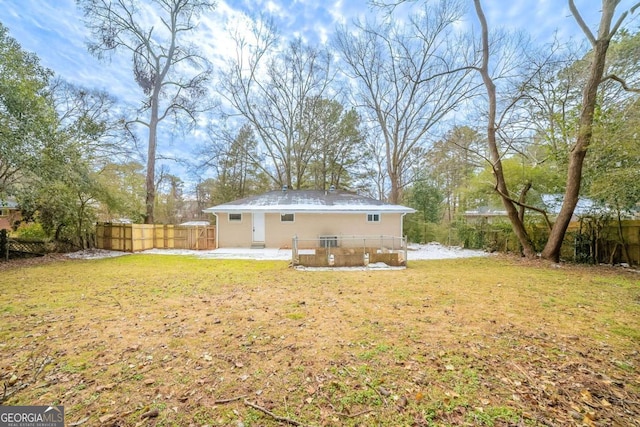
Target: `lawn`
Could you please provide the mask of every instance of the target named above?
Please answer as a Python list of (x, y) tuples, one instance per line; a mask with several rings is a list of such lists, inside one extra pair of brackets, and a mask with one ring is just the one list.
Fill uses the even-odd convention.
[(402, 271), (297, 271), (280, 261), (207, 260), (177, 256), (135, 255), (101, 260), (60, 260), (31, 264), (0, 263), (0, 381), (4, 383), (4, 405), (65, 405), (67, 426), (267, 426), (290, 425), (310, 426), (549, 425), (640, 425), (640, 274), (619, 269), (549, 264), (497, 257), (440, 261), (414, 261)]

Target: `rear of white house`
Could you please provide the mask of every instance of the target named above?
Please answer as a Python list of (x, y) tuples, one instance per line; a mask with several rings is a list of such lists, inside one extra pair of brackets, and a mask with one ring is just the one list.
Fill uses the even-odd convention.
[(216, 216), (217, 232), (217, 248), (250, 247), (291, 248), (293, 238), (297, 237), (301, 246), (315, 247), (319, 243), (332, 245), (343, 236), (383, 236), (402, 237), (403, 217), (414, 210), (404, 206), (385, 203), (374, 199), (343, 191), (295, 190), (283, 189), (222, 204), (203, 210)]

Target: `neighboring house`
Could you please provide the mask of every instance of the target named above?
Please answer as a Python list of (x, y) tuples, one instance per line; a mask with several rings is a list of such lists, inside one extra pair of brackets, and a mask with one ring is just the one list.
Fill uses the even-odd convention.
[(216, 235), (218, 247), (251, 247), (290, 248), (294, 235), (308, 246), (323, 239), (349, 235), (368, 236), (388, 236), (403, 237), (403, 216), (416, 210), (403, 206), (390, 204), (349, 192), (336, 190), (323, 191), (315, 190), (288, 190), (284, 187), (282, 191), (272, 191), (261, 195), (249, 197), (209, 208), (203, 211), (212, 214), (216, 217), (217, 231)]
[[(478, 209), (465, 211), (464, 216), (468, 222), (475, 223), (483, 221), (490, 224), (495, 222), (508, 221), (507, 213), (505, 210), (493, 209), (486, 207), (479, 207)], [(610, 209), (597, 204), (590, 199), (584, 197), (579, 199), (573, 214), (572, 221), (575, 221), (582, 217), (610, 212)], [(542, 205), (538, 207), (544, 208), (550, 217), (555, 218), (560, 211), (563, 201), (564, 196), (561, 194), (542, 194), (541, 199)], [(537, 213), (533, 211), (528, 211), (527, 215), (536, 215)]]
[(508, 220), (507, 212), (504, 210), (495, 210), (488, 207), (481, 207), (475, 210), (468, 210), (464, 212), (464, 216), (469, 223), (479, 223), (483, 222), (490, 224), (499, 221), (497, 222)]
[[(589, 198), (581, 197), (578, 201), (573, 213), (572, 221), (576, 221), (581, 217), (603, 214), (611, 210), (605, 206), (599, 205)], [(564, 195), (560, 194), (543, 194), (541, 197), (545, 208), (550, 215), (554, 217), (559, 213), (563, 203)]]
[(21, 220), (21, 213), (19, 208), (16, 202), (9, 200), (4, 200), (0, 199), (0, 229), (11, 230), (15, 222)]

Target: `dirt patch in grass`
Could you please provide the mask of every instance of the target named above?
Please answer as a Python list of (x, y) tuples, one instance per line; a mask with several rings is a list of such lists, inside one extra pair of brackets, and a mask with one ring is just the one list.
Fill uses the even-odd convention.
[(403, 271), (308, 272), (289, 269), (286, 262), (212, 260), (152, 255), (136, 255), (102, 260), (73, 260), (3, 269), (0, 279), (0, 380), (5, 384), (4, 405), (64, 404), (68, 425), (243, 426), (306, 425), (312, 426), (421, 425), (640, 425), (640, 335), (640, 286), (637, 274), (617, 270), (520, 262), (502, 258), (413, 262)]

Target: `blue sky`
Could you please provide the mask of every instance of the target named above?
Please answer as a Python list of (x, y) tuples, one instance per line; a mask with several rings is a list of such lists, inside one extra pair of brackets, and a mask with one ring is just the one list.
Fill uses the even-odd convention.
[[(66, 80), (85, 87), (107, 90), (116, 97), (134, 104), (141, 99), (141, 93), (133, 79), (128, 56), (115, 56), (111, 62), (100, 62), (89, 54), (85, 48), (88, 35), (74, 0), (0, 0), (0, 21), (9, 29), (10, 35), (18, 41), (24, 49), (35, 53), (44, 65)], [(225, 27), (228, 22), (241, 20), (242, 13), (268, 12), (274, 16), (281, 32), (286, 35), (297, 35), (312, 42), (324, 42), (330, 38), (337, 24), (348, 23), (353, 19), (371, 12), (366, 0), (219, 0), (215, 11), (203, 18), (199, 42), (206, 55), (222, 58), (231, 52), (229, 42), (225, 40)], [(556, 30), (560, 38), (576, 37), (579, 41), (584, 39), (569, 10), (567, 0), (484, 0), (483, 5), (490, 27), (500, 26), (527, 32), (536, 40), (541, 42), (548, 41)], [(600, 2), (596, 0), (574, 0), (591, 29), (596, 32), (599, 16)], [(177, 142), (168, 143), (160, 143), (160, 151), (166, 150), (176, 152), (193, 150)], [(636, 0), (623, 0), (619, 8), (619, 13), (629, 8)], [(464, 25), (477, 26), (475, 16), (470, 14)], [(632, 25), (637, 28), (639, 19), (635, 17)], [(467, 0), (471, 12), (472, 2)]]

